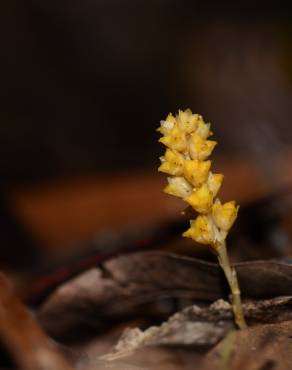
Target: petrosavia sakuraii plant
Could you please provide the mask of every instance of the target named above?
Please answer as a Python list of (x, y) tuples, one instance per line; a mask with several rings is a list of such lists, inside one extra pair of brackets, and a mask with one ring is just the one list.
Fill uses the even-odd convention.
[(190, 228), (182, 234), (187, 237), (199, 243), (210, 246), (213, 252), (217, 255), (219, 263), (223, 270), (229, 284), (232, 295), (232, 306), (236, 324), (241, 329), (246, 327), (241, 302), (240, 291), (235, 269), (231, 266), (228, 256), (225, 242), (227, 235), (237, 216), (239, 207), (232, 201), (222, 204), (217, 196), (223, 180), (223, 174), (211, 172), (211, 161), (207, 159), (211, 154), (217, 142), (207, 138), (211, 135), (210, 124), (204, 122), (202, 116), (193, 113), (188, 109), (184, 111), (179, 110), (178, 114), (174, 117), (171, 113), (162, 121), (158, 130), (162, 135), (159, 141), (167, 147), (164, 156), (160, 158), (161, 162), (159, 170), (169, 175), (168, 184), (164, 189), (165, 193), (182, 198), (197, 214), (196, 218), (190, 221)]

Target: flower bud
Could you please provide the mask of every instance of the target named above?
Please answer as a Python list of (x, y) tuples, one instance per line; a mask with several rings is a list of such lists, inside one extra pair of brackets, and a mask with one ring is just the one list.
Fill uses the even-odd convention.
[(215, 198), (220, 188), (224, 178), (223, 174), (214, 174), (211, 172), (209, 172), (208, 181), (207, 179), (208, 188), (212, 191), (213, 195)]
[(203, 213), (203, 214), (207, 213), (211, 210), (213, 202), (213, 194), (209, 189), (207, 185), (208, 184), (204, 184), (196, 190), (192, 192), (193, 193), (184, 199), (188, 204), (189, 204), (199, 213)]
[(161, 173), (162, 172), (175, 176), (180, 176), (183, 174), (184, 168), (184, 159), (183, 155), (177, 152), (167, 149), (164, 156), (160, 158), (162, 163), (158, 169)]
[(192, 133), (193, 132), (197, 129), (198, 121), (198, 117), (200, 117), (196, 114), (192, 114), (192, 113), (190, 109), (188, 109), (184, 111), (179, 110), (179, 113), (177, 117), (177, 121), (179, 128), (188, 134)]
[(217, 199), (212, 208), (212, 213), (213, 219), (217, 227), (218, 227), (222, 230), (227, 232), (232, 226), (237, 216), (238, 210), (239, 207), (235, 205), (235, 201), (226, 202), (228, 203), (223, 204)]
[(211, 161), (187, 160), (185, 160), (183, 173), (186, 179), (195, 187), (197, 187), (206, 182), (208, 177), (209, 171), (211, 165)]
[(168, 194), (176, 196), (182, 198), (184, 198), (191, 194), (192, 190), (192, 186), (183, 178), (185, 177), (168, 177), (168, 185), (165, 187), (164, 192)]
[(187, 148), (187, 141), (185, 132), (175, 125), (170, 131), (169, 134), (166, 135), (159, 139), (159, 141), (169, 148), (181, 152), (185, 151)]
[(160, 127), (156, 130), (158, 131), (163, 135), (169, 135), (171, 131), (174, 127), (176, 124), (176, 120), (174, 116), (170, 113), (169, 114), (165, 120), (160, 121)]
[(204, 139), (207, 139), (211, 134), (210, 129), (210, 125), (208, 122), (207, 124), (205, 123), (204, 122), (201, 116), (200, 115), (201, 119), (199, 120), (198, 121), (198, 126), (196, 132), (196, 133)]
[(202, 161), (209, 157), (217, 143), (216, 141), (206, 140), (202, 138), (199, 134), (195, 133), (192, 133), (190, 137), (190, 141), (189, 145), (190, 151), (190, 155), (192, 159), (197, 159)]
[(196, 241), (197, 242), (202, 244), (213, 245), (214, 241), (214, 234), (212, 225), (212, 221), (209, 216), (203, 215), (199, 215), (195, 220), (191, 221), (191, 227), (185, 232), (183, 234), (184, 237), (188, 237)]

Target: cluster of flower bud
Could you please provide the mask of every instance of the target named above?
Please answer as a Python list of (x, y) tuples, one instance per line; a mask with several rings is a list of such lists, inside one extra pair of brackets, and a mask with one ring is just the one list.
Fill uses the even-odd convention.
[(233, 201), (222, 204), (216, 196), (221, 186), (223, 179), (223, 174), (215, 174), (210, 171), (211, 165), (211, 161), (207, 159), (211, 154), (217, 142), (207, 138), (212, 134), (210, 130), (210, 124), (206, 124), (201, 116), (193, 113), (188, 109), (184, 111), (179, 110), (178, 114), (174, 116), (170, 113), (165, 120), (161, 121), (161, 126), (157, 129), (162, 135), (159, 141), (167, 147), (164, 156), (160, 158), (161, 164), (158, 170), (169, 175), (168, 180), (168, 184), (164, 190), (167, 193), (181, 198), (191, 206), (198, 214), (195, 220), (191, 220), (191, 226), (183, 235), (203, 244), (207, 244), (215, 247), (224, 241), (237, 216), (238, 208)]

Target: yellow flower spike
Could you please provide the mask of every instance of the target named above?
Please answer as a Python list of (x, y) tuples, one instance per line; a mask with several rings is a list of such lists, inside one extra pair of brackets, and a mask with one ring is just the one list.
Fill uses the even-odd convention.
[(187, 144), (186, 133), (178, 127), (174, 126), (168, 134), (159, 139), (159, 141), (169, 148), (181, 152), (185, 151), (187, 148)]
[(202, 244), (211, 245), (214, 243), (214, 234), (212, 224), (209, 216), (203, 215), (199, 215), (196, 219), (191, 221), (191, 226), (187, 231), (182, 234), (183, 237), (187, 237), (192, 239), (197, 242)]
[(186, 179), (192, 184), (196, 187), (200, 186), (202, 184), (207, 181), (208, 176), (211, 165), (211, 161), (210, 160), (206, 161), (192, 160), (185, 160), (183, 173)]
[(168, 185), (165, 187), (164, 192), (171, 195), (179, 197), (184, 198), (191, 194), (192, 190), (192, 186), (183, 178), (185, 177), (168, 177)]
[(188, 109), (184, 111), (180, 110), (176, 116), (169, 114), (158, 130), (163, 136), (160, 140), (167, 148), (165, 154), (161, 159), (159, 170), (171, 175), (168, 179), (168, 184), (164, 190), (168, 194), (183, 198), (190, 205), (185, 212), (192, 219), (194, 211), (199, 214), (196, 219), (191, 221), (190, 228), (183, 233), (184, 237), (190, 238), (201, 244), (210, 245), (217, 256), (219, 263), (223, 270), (231, 290), (232, 296), (232, 307), (235, 321), (238, 327), (242, 329), (246, 327), (241, 303), (240, 292), (236, 272), (230, 263), (227, 252), (225, 241), (229, 230), (236, 219), (239, 207), (232, 201), (222, 204), (219, 199), (214, 202), (223, 180), (223, 174), (214, 174), (210, 171), (211, 161), (206, 160), (213, 150), (217, 143), (206, 139), (212, 134), (210, 130), (210, 123), (206, 124), (201, 116), (193, 113)]
[(201, 187), (196, 190), (192, 192), (193, 193), (184, 199), (184, 200), (194, 208), (198, 213), (202, 213), (204, 214), (210, 212), (211, 209), (213, 204), (213, 194), (209, 189), (207, 185), (208, 184), (203, 184)]
[(239, 206), (236, 206), (234, 201), (230, 201), (224, 204), (220, 204), (222, 203), (217, 199), (215, 203), (213, 204), (212, 213), (213, 218), (216, 225), (218, 227), (222, 230), (227, 232), (232, 226), (237, 217)]
[(201, 137), (198, 133), (192, 133), (190, 137), (190, 141), (189, 145), (190, 151), (190, 155), (192, 159), (198, 159), (202, 161), (208, 158), (211, 154), (217, 143), (216, 141), (206, 140)]
[(177, 152), (167, 149), (163, 158), (162, 156), (161, 159), (162, 163), (158, 169), (158, 171), (166, 173), (175, 176), (180, 176), (183, 174), (184, 168), (184, 159), (183, 155)]
[(214, 197), (216, 196), (222, 184), (224, 176), (222, 175), (224, 174), (214, 174), (211, 172), (209, 172), (208, 180), (207, 181), (208, 187), (212, 192)]

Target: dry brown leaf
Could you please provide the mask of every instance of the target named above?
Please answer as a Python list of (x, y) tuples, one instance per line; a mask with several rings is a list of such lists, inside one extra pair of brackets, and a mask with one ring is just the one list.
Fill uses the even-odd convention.
[(291, 368), (292, 360), (292, 342), (291, 338), (292, 328), (292, 321), (287, 321), (277, 324), (270, 324), (257, 326), (243, 331), (235, 331), (231, 333), (214, 348), (207, 356), (204, 360), (200, 370), (214, 370), (212, 369), (222, 370), (286, 370)]
[[(127, 356), (144, 347), (154, 346), (173, 346), (180, 347), (184, 346), (203, 347), (211, 347), (224, 337), (231, 329), (235, 329), (233, 322), (232, 310), (229, 303), (222, 300), (218, 300), (207, 308), (201, 308), (194, 305), (186, 308), (180, 312), (174, 315), (161, 325), (151, 327), (144, 331), (137, 328), (126, 330), (116, 345), (113, 352), (104, 356), (105, 360), (112, 361)], [(261, 323), (274, 322), (280, 322), (288, 320), (292, 320), (292, 297), (280, 297), (270, 300), (245, 303), (244, 306), (245, 317), (250, 325)]]
[(11, 286), (3, 274), (0, 273), (0, 341), (9, 351), (13, 361), (20, 369), (27, 370), (69, 370), (72, 368), (50, 339), (43, 332), (36, 322), (31, 314), (14, 294)]
[[(52, 337), (61, 337), (69, 335), (80, 327), (95, 328), (101, 328), (110, 321), (132, 315), (143, 315), (143, 305), (160, 302), (164, 299), (171, 298), (190, 301), (201, 301), (212, 302), (217, 299), (227, 297), (228, 289), (225, 279), (218, 265), (187, 257), (158, 252), (145, 252), (125, 255), (106, 262), (101, 268), (95, 268), (87, 271), (57, 288), (38, 311), (38, 318), (45, 329)], [(265, 299), (279, 296), (290, 295), (292, 291), (292, 265), (270, 261), (257, 261), (237, 264), (236, 268), (242, 292), (244, 298)], [(165, 316), (168, 316), (176, 310), (172, 307), (166, 309)], [(159, 311), (155, 305), (152, 310)]]

